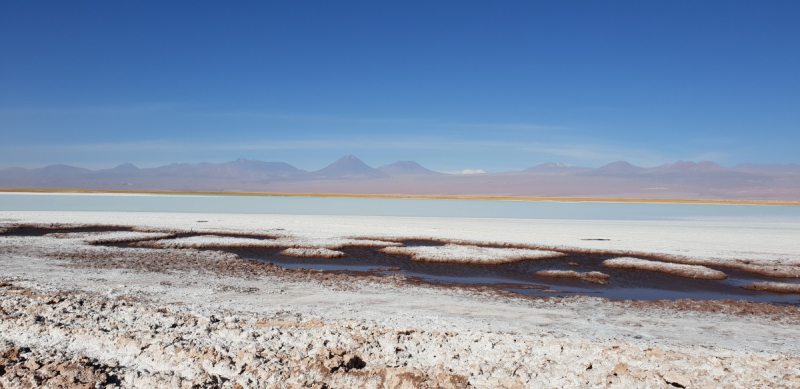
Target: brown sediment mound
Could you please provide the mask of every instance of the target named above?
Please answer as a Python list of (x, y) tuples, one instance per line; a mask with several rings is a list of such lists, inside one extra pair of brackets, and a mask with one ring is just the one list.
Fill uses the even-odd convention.
[(499, 264), (515, 262), (524, 260), (545, 259), (562, 257), (567, 255), (559, 252), (524, 249), (512, 249), (448, 244), (443, 246), (386, 247), (380, 251), (389, 254), (410, 256), (414, 261), (431, 262), (473, 264)]
[(73, 359), (68, 357), (63, 353), (57, 353), (51, 352), (43, 353), (25, 348), (13, 347), (15, 348), (0, 349), (0, 387), (15, 387), (22, 388), (26, 387), (79, 388), (93, 388), (108, 385), (112, 385), (118, 381), (114, 373), (116, 369), (107, 365), (99, 364), (84, 356), (80, 356)]
[(346, 255), (344, 252), (332, 250), (324, 248), (290, 248), (282, 251), (279, 255), (301, 258), (327, 258), (329, 259), (345, 257)]
[(537, 276), (557, 278), (566, 278), (579, 279), (587, 282), (599, 284), (606, 284), (608, 279), (610, 278), (610, 275), (596, 271), (580, 273), (574, 271), (547, 270), (543, 271), (539, 271), (535, 273)]
[(607, 300), (609, 303), (627, 308), (646, 309), (659, 309), (706, 313), (716, 313), (739, 316), (756, 316), (769, 318), (775, 321), (789, 320), (795, 322), (800, 322), (800, 308), (767, 303), (728, 299), (720, 300), (708, 300), (681, 299), (677, 300)]
[(766, 291), (775, 293), (792, 294), (800, 294), (800, 284), (796, 284), (775, 282), (762, 282), (760, 283), (755, 283), (743, 286), (740, 287), (744, 289), (762, 291)]
[(697, 265), (690, 265), (653, 261), (636, 258), (623, 257), (610, 259), (603, 262), (603, 266), (618, 269), (625, 269), (642, 270), (658, 272), (689, 278), (716, 280), (720, 280), (728, 278), (727, 274), (720, 271)]

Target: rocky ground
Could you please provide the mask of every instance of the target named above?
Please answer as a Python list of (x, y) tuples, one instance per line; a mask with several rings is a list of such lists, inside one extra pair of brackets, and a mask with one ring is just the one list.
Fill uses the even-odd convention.
[(450, 288), (412, 282), (399, 275), (342, 274), (309, 270), (290, 270), (215, 251), (96, 246), (88, 243), (85, 236), (0, 237), (0, 386), (87, 388), (103, 387), (338, 388), (578, 388), (589, 387), (654, 388), (684, 387), (701, 388), (800, 387), (800, 308), (731, 301), (707, 302), (686, 300), (674, 302), (614, 301), (594, 297), (528, 298), (487, 288)]

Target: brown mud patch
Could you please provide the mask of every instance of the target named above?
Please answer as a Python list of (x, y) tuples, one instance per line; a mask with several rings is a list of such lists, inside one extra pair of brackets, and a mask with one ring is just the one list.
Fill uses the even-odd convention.
[(115, 388), (120, 382), (115, 373), (118, 369), (98, 362), (82, 355), (72, 359), (62, 353), (55, 353), (51, 351), (43, 352), (23, 347), (12, 347), (3, 349), (0, 345), (0, 387), (15, 388), (51, 387), (69, 389), (86, 389), (110, 385)]
[(639, 300), (608, 300), (608, 303), (626, 308), (647, 309), (660, 309), (674, 311), (680, 311), (704, 313), (714, 313), (738, 316), (755, 316), (775, 321), (787, 321), (800, 325), (800, 308), (796, 307), (766, 303), (727, 299), (723, 300), (704, 300), (682, 299), (680, 300), (657, 300), (653, 301)]

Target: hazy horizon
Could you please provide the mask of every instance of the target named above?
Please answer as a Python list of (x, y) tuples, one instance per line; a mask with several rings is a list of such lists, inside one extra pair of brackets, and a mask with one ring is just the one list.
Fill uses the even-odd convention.
[[(0, 168), (2, 170), (17, 168), (32, 170), (53, 166), (63, 165), (96, 171), (112, 169), (129, 164), (139, 169), (150, 169), (175, 165), (189, 164), (193, 165), (202, 164), (222, 164), (242, 160), (272, 163), (286, 163), (296, 168), (296, 166), (287, 162), (278, 160), (264, 160), (240, 157), (229, 160), (189, 162), (183, 161), (174, 161), (163, 164), (139, 164), (128, 161), (124, 161), (107, 165), (77, 164), (59, 163), (31, 165), (24, 166), (20, 165), (13, 165)], [(551, 164), (560, 165), (566, 167), (595, 169), (619, 162), (630, 163), (629, 161), (620, 160), (610, 161), (594, 166), (568, 164), (553, 160), (522, 167), (518, 167), (513, 170), (492, 172), (479, 172), (469, 169), (465, 169), (458, 171), (435, 171), (444, 174), (472, 174), (495, 173), (521, 172), (528, 169)], [(705, 160), (701, 161), (678, 160), (656, 165), (648, 166), (632, 165), (646, 169), (683, 163), (697, 164), (704, 163), (714, 163), (726, 168), (733, 168), (746, 165), (775, 166), (794, 166), (799, 164), (794, 162), (780, 163), (764, 163), (740, 162), (735, 164), (725, 165), (712, 161)], [(368, 166), (376, 168), (402, 162), (418, 162), (409, 160), (399, 160), (383, 165), (378, 165), (361, 160)], [(309, 172), (320, 170), (328, 166), (335, 161), (331, 161), (310, 169), (300, 169)], [(338, 159), (352, 156), (362, 160), (357, 155), (348, 154)]]

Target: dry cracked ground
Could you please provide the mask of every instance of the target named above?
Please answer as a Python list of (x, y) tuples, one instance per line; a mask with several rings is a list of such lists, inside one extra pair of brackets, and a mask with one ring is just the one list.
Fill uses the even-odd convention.
[(714, 388), (800, 387), (800, 325), (800, 310), (792, 307), (730, 301), (710, 302), (690, 301), (666, 302), (612, 301), (594, 297), (528, 298), (485, 288), (453, 288), (410, 282), (401, 276), (332, 273), (313, 270), (290, 270), (216, 251), (96, 246), (77, 236), (0, 236), (0, 387), (104, 388), (133, 387), (202, 388)]

